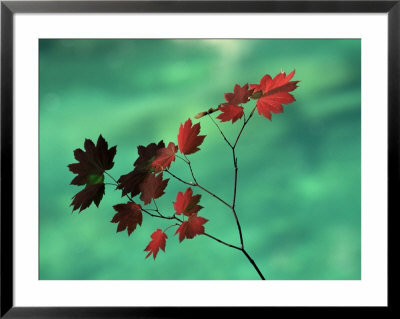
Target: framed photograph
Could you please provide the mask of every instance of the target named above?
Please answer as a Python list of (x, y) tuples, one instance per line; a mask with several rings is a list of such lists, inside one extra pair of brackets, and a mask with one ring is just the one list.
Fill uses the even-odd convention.
[(198, 315), (226, 314), (227, 307), (244, 314), (252, 310), (270, 311), (269, 307), (285, 307), (287, 311), (306, 311), (313, 307), (378, 307), (389, 310), (389, 211), (398, 211), (399, 155), (399, 44), (400, 1), (1, 1), (1, 317), (90, 318), (187, 317), (188, 307)]

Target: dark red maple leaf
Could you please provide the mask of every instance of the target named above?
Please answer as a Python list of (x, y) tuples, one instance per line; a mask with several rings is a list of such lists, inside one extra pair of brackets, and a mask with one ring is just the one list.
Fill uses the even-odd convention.
[(204, 234), (205, 229), (203, 225), (208, 221), (208, 220), (202, 217), (198, 217), (196, 213), (191, 215), (190, 215), (187, 221), (185, 221), (180, 225), (175, 234), (179, 233), (179, 240), (180, 242), (185, 238), (191, 239), (197, 235)]
[(104, 172), (112, 168), (114, 164), (113, 160), (116, 153), (116, 145), (108, 149), (108, 144), (102, 136), (101, 134), (98, 138), (96, 145), (89, 139), (85, 139), (84, 146), (85, 152), (81, 149), (76, 149), (74, 152), (74, 156), (78, 163), (69, 164), (68, 166), (71, 172), (72, 172), (78, 175), (72, 180), (71, 184), (78, 185), (87, 185), (84, 189), (73, 196), (73, 200), (70, 206), (73, 206), (73, 212), (79, 208), (79, 212), (89, 207), (93, 201), (98, 206), (104, 194), (105, 189), (104, 180)]
[(167, 236), (161, 229), (157, 229), (156, 231), (152, 233), (151, 237), (152, 239), (149, 243), (144, 250), (145, 251), (149, 251), (149, 252), (145, 258), (148, 258), (152, 253), (153, 255), (154, 260), (155, 259), (157, 255), (160, 248), (165, 252), (166, 242)]
[(219, 109), (223, 112), (216, 117), (222, 121), (220, 122), (224, 122), (232, 120), (232, 124), (233, 123), (242, 117), (244, 113), (243, 108), (242, 106), (234, 105), (223, 105), (225, 106), (220, 106)]
[(140, 198), (144, 203), (146, 205), (150, 203), (152, 199), (158, 198), (162, 196), (164, 194), (164, 190), (166, 187), (169, 181), (169, 179), (162, 180), (162, 177), (163, 178), (162, 173), (157, 176), (153, 174), (148, 174), (144, 181), (140, 184), (140, 190), (142, 194), (141, 194)]
[(154, 168), (156, 174), (171, 166), (172, 161), (175, 161), (175, 155), (177, 151), (177, 147), (174, 143), (170, 142), (166, 148), (162, 148), (158, 149), (155, 158), (151, 164), (151, 167)]
[(108, 144), (101, 135), (99, 135), (96, 146), (91, 139), (85, 139), (84, 145), (85, 151), (79, 148), (74, 151), (74, 156), (78, 163), (69, 164), (68, 166), (71, 172), (79, 175), (72, 180), (71, 184), (76, 185), (84, 185), (90, 183), (94, 179), (100, 178), (104, 173), (104, 171), (111, 169), (114, 164), (113, 160), (116, 153), (116, 145), (108, 149)]
[(73, 206), (73, 211), (77, 210), (79, 207), (79, 212), (87, 208), (91, 205), (93, 201), (97, 207), (98, 207), (101, 200), (105, 192), (105, 185), (102, 181), (101, 183), (96, 183), (91, 185), (87, 185), (84, 189), (73, 196), (73, 200), (70, 206)]
[(179, 149), (181, 153), (186, 155), (195, 153), (199, 150), (198, 146), (201, 145), (206, 135), (199, 135), (200, 131), (200, 122), (192, 126), (192, 122), (189, 118), (185, 123), (180, 125), (178, 136), (177, 135)]
[(128, 194), (132, 197), (137, 196), (140, 192), (140, 185), (144, 180), (148, 174), (148, 171), (146, 170), (139, 169), (135, 168), (134, 170), (127, 174), (121, 176), (118, 180), (119, 185), (118, 183), (117, 189), (121, 189), (122, 191), (122, 197)]
[(139, 157), (134, 163), (134, 167), (145, 169), (148, 169), (152, 163), (156, 156), (158, 150), (159, 150), (166, 147), (163, 141), (161, 141), (157, 144), (153, 143), (151, 143), (146, 146), (142, 146), (142, 145), (138, 146), (138, 153)]
[(113, 206), (114, 210), (118, 212), (114, 216), (111, 221), (113, 223), (119, 223), (117, 227), (117, 232), (124, 231), (127, 227), (128, 235), (129, 235), (135, 230), (137, 225), (142, 225), (142, 218), (141, 206), (138, 204), (129, 202), (125, 204), (118, 204)]
[(239, 87), (241, 86), (237, 84), (234, 86), (234, 92), (232, 93), (225, 93), (224, 97), (227, 102), (223, 104), (226, 105), (236, 105), (236, 106), (243, 103), (247, 103), (253, 91), (251, 88), (249, 91), (249, 86), (247, 82), (243, 87)]
[(177, 214), (178, 215), (183, 214), (182, 213), (187, 216), (189, 216), (193, 214), (196, 214), (199, 210), (203, 208), (202, 206), (198, 205), (198, 204), (200, 200), (201, 196), (200, 194), (193, 196), (193, 191), (190, 187), (186, 189), (185, 193), (180, 192), (178, 193), (176, 198), (176, 202), (174, 202), (174, 208)]
[(250, 89), (254, 89), (254, 93), (260, 92), (262, 95), (258, 98), (256, 106), (259, 114), (262, 115), (271, 120), (271, 113), (279, 113), (283, 112), (283, 104), (288, 104), (294, 102), (295, 98), (289, 93), (297, 88), (297, 83), (300, 81), (290, 81), (294, 75), (295, 71), (293, 70), (290, 74), (286, 76), (284, 72), (279, 73), (272, 79), (269, 75), (265, 75), (261, 80), (259, 84), (254, 84), (250, 85)]
[(165, 146), (164, 142), (160, 140), (159, 144), (151, 143), (146, 146), (138, 146), (138, 151), (139, 157), (134, 163), (134, 169), (127, 174), (121, 176), (118, 180), (118, 184), (117, 189), (122, 189), (122, 197), (130, 193), (131, 197), (137, 196), (140, 192), (140, 184), (145, 180), (146, 176), (150, 173), (151, 165), (155, 158), (158, 150), (164, 148)]

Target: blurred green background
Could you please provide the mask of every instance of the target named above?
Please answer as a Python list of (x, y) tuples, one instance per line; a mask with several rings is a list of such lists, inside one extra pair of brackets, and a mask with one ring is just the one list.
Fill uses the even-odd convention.
[[(246, 249), (268, 279), (290, 280), (361, 279), (361, 41), (348, 39), (236, 40), (61, 40), (41, 39), (40, 47), (40, 279), (75, 280), (176, 279), (260, 279), (243, 254), (201, 235), (180, 244), (173, 228), (168, 230), (166, 253), (160, 251), (155, 261), (143, 252), (154, 229), (167, 227), (171, 222), (145, 216), (142, 224), (129, 238), (126, 231), (116, 234), (117, 224), (109, 223), (114, 214), (113, 205), (127, 201), (109, 185), (99, 208), (94, 205), (80, 213), (71, 213), (71, 197), (82, 188), (69, 184), (74, 176), (66, 166), (74, 162), (73, 149), (82, 148), (85, 137), (96, 141), (101, 132), (110, 146), (117, 145), (115, 167), (109, 172), (116, 178), (130, 171), (137, 156), (137, 146), (160, 141), (177, 142), (178, 125), (199, 112), (224, 101), (223, 93), (232, 92), (234, 84), (258, 83), (263, 75), (297, 70), (293, 80), (300, 80), (299, 87), (293, 93), (297, 101), (284, 107), (285, 113), (273, 115), (272, 122), (256, 114), (245, 129), (237, 148), (239, 171), (237, 201), (237, 211), (242, 227)], [(200, 119), (202, 133), (207, 135), (200, 152), (190, 156), (198, 181), (228, 201), (232, 199), (233, 168), (231, 151), (209, 118)], [(202, 194), (200, 215), (210, 220), (205, 226), (207, 232), (225, 241), (238, 245), (239, 239), (235, 222), (228, 208), (196, 188), (194, 192)], [(177, 192), (185, 190), (187, 186), (171, 179), (165, 193), (158, 201), (159, 208), (167, 214), (172, 212)], [(180, 177), (190, 180), (189, 172), (182, 161), (177, 160), (170, 169)], [(222, 122), (221, 127), (232, 140), (242, 125)], [(245, 105), (247, 110), (256, 103), (252, 101)]]

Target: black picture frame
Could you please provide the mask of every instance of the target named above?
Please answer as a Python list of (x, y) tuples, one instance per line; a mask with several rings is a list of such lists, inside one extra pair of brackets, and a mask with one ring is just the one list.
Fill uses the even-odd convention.
[[(399, 211), (398, 191), (399, 187), (399, 142), (400, 69), (400, 0), (395, 1), (1, 1), (1, 282), (1, 310), (0, 317), (11, 318), (151, 318), (167, 318), (207, 316), (211, 315), (225, 317), (231, 311), (240, 316), (252, 317), (249, 311), (262, 311), (266, 315), (275, 308), (241, 307), (233, 310), (222, 307), (215, 308), (205, 307), (187, 309), (186, 307), (36, 307), (25, 308), (14, 306), (13, 297), (13, 22), (15, 13), (107, 13), (134, 12), (138, 13), (153, 12), (165, 13), (234, 12), (307, 13), (388, 13), (388, 19), (388, 165), (388, 219)], [(308, 307), (292, 307), (284, 309), (298, 316), (311, 309)], [(389, 290), (388, 307), (380, 307), (379, 311), (388, 311), (393, 304), (392, 297)], [(350, 314), (361, 309), (354, 307), (347, 307), (346, 312)], [(394, 223), (388, 222), (388, 234), (394, 234), (390, 229)], [(390, 235), (387, 242), (390, 251), (390, 245)], [(338, 308), (329, 310), (336, 312)]]

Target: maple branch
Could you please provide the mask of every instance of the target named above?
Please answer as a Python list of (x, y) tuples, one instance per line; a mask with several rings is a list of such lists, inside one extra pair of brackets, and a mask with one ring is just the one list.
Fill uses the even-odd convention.
[[(179, 219), (175, 214), (172, 216), (168, 217), (163, 215), (157, 210), (157, 211), (160, 215), (160, 216), (149, 213), (148, 211), (142, 208), (143, 211), (153, 217), (156, 217), (166, 219), (170, 219), (168, 220), (174, 219), (178, 221), (182, 224), (183, 222), (183, 220)], [(207, 233), (202, 234), (218, 242), (227, 246), (238, 250), (242, 250), (243, 249), (239, 247), (225, 242), (224, 241), (213, 236)], [(177, 223), (176, 223), (172, 225), (171, 225), (164, 230), (164, 232), (171, 227), (177, 225), (181, 225)]]
[(194, 183), (192, 182), (187, 182), (178, 177), (171, 172), (167, 169), (163, 170), (165, 171), (171, 175), (173, 177), (183, 183), (189, 185), (194, 186)]
[(237, 189), (237, 182), (238, 170), (237, 159), (235, 151), (237, 144), (242, 133), (245, 127), (253, 115), (256, 107), (256, 105), (251, 112), (247, 120), (245, 119), (240, 131), (239, 132), (234, 144), (232, 148), (233, 161), (234, 165), (234, 182), (233, 199), (231, 208), (236, 222), (239, 233), (241, 245), (242, 249), (244, 249), (243, 235), (242, 234), (241, 227), (237, 214), (235, 210), (236, 197)]
[[(235, 219), (237, 226), (239, 234), (240, 239), (241, 247), (239, 247), (224, 243), (224, 244), (228, 246), (239, 250), (243, 252), (243, 253), (247, 258), (253, 266), (259, 275), (262, 280), (266, 280), (258, 267), (254, 261), (247, 252), (244, 247), (243, 236), (240, 223), (235, 209), (237, 189), (238, 169), (238, 161), (235, 150), (240, 137), (245, 127), (253, 115), (256, 107), (256, 105), (251, 112), (247, 120), (244, 114), (243, 124), (233, 145), (229, 142), (219, 126), (209, 114), (209, 117), (217, 127), (226, 142), (232, 150), (232, 154), (234, 167), (234, 179), (233, 196), (232, 205), (228, 205), (231, 209)], [(188, 164), (191, 169), (190, 161)], [(193, 178), (194, 178), (192, 170), (191, 171)], [(214, 239), (218, 241), (218, 239)]]
[[(175, 219), (175, 216), (166, 216), (162, 215), (159, 211), (156, 212), (160, 215), (156, 215), (151, 213), (146, 209), (145, 210), (142, 206), (141, 209), (141, 210), (150, 216), (159, 218), (166, 219), (170, 220)], [(130, 197), (129, 199), (133, 202), (133, 201)]]
[[(248, 254), (245, 250), (243, 246), (243, 240), (241, 235), (240, 224), (237, 218), (236, 213), (233, 206), (230, 205), (224, 201), (216, 195), (212, 193), (198, 184), (195, 178), (192, 170), (190, 161), (186, 157), (187, 162), (183, 159), (189, 166), (193, 178), (196, 182), (196, 184), (186, 182), (176, 176), (166, 169), (166, 171), (172, 176), (182, 182), (193, 186), (197, 186), (218, 199), (226, 205), (231, 208), (234, 213), (235, 218), (237, 222), (241, 239), (241, 247), (236, 246), (228, 243), (218, 238), (207, 233), (202, 234), (228, 247), (238, 250), (242, 251), (251, 263), (258, 273), (263, 280), (265, 280), (261, 272), (252, 258)], [(169, 220), (176, 220), (182, 224), (184, 221), (178, 218), (175, 214), (172, 216), (166, 216), (162, 214), (159, 210), (155, 200), (153, 199), (154, 204), (156, 209), (146, 209), (141, 206), (141, 211), (152, 217), (154, 217)], [(118, 181), (112, 176), (109, 173), (105, 172), (116, 184), (118, 187)], [(176, 223), (169, 226), (163, 232), (174, 226), (181, 225)], [(124, 195), (132, 202), (134, 202), (129, 194)], [(149, 210), (156, 211), (158, 215), (152, 214)], [(233, 162), (237, 165), (237, 159)], [(234, 147), (233, 150), (234, 153)]]
[(259, 269), (254, 261), (249, 255), (244, 248), (241, 249), (242, 251), (248, 259), (255, 269), (263, 281), (264, 279), (265, 281), (265, 278)]
[(230, 206), (228, 203), (212, 192), (200, 185), (198, 183), (194, 176), (190, 161), (188, 162), (185, 160), (184, 160), (188, 165), (190, 169), (194, 182), (187, 182), (183, 180), (177, 176), (167, 169), (163, 170), (165, 171), (171, 175), (173, 177), (183, 183), (191, 186), (195, 186), (198, 187), (209, 194), (214, 197), (220, 201), (224, 204), (231, 208), (231, 204)]
[(202, 234), (208, 237), (217, 241), (218, 242), (227, 246), (238, 250), (243, 250), (240, 247), (230, 244), (227, 243), (207, 233)]

